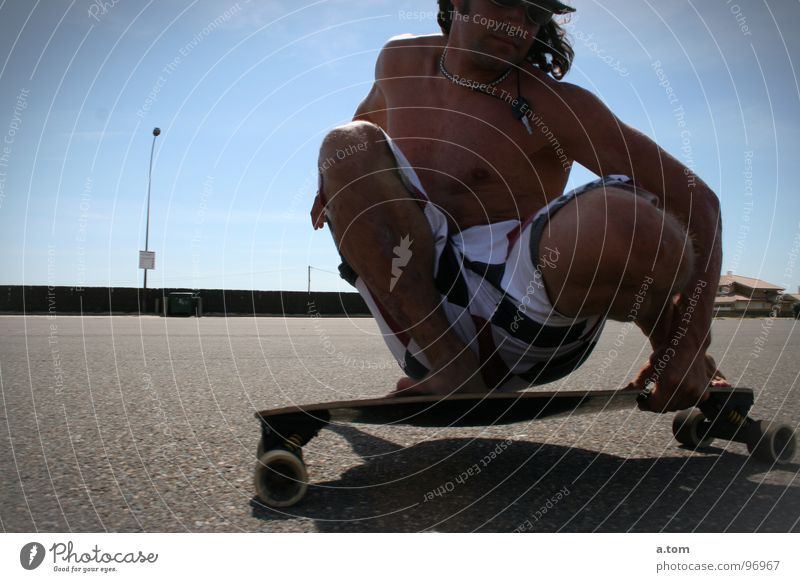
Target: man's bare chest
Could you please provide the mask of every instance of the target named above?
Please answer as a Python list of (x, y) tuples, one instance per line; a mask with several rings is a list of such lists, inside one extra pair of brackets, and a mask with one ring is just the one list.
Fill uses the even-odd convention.
[(514, 193), (543, 194), (548, 191), (561, 189), (568, 173), (558, 161), (545, 135), (532, 124), (530, 132), (514, 114), (512, 104), (515, 95), (499, 90), (492, 96), (445, 84), (444, 79), (427, 79), (422, 81), (406, 80), (390, 83), (384, 88), (387, 107), (386, 130), (420, 174), (424, 184), (442, 191), (470, 189), (479, 192), (509, 191)]

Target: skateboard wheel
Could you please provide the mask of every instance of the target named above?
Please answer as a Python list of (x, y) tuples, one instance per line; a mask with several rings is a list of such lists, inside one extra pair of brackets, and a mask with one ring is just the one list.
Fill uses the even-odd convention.
[(703, 413), (695, 409), (679, 411), (673, 419), (672, 427), (673, 435), (679, 443), (691, 448), (696, 448), (710, 444), (714, 437), (708, 437), (703, 435), (700, 430), (705, 420)]
[(265, 504), (271, 507), (288, 507), (294, 505), (304, 497), (307, 490), (308, 477), (304, 463), (298, 456), (284, 449), (274, 449), (263, 452), (256, 465), (254, 483), (257, 495)]
[(767, 463), (779, 463), (791, 461), (796, 451), (796, 438), (794, 432), (790, 426), (783, 424), (773, 424), (763, 421), (755, 421), (752, 436), (747, 444), (748, 450), (753, 458)]

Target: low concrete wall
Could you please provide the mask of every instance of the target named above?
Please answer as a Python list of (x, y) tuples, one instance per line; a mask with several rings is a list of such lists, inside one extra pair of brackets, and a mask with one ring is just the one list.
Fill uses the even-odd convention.
[[(188, 291), (184, 289), (148, 289), (145, 297), (146, 301), (141, 302), (141, 289), (134, 288), (19, 286), (0, 286), (0, 313), (61, 314), (135, 314), (140, 312), (140, 303), (144, 303), (143, 313), (155, 314), (157, 304), (160, 313), (163, 309), (163, 301), (172, 291)], [(370, 316), (369, 312), (362, 298), (357, 293), (262, 291), (206, 289), (193, 291), (202, 298), (202, 310), (204, 315), (260, 315), (288, 316), (309, 315), (342, 316)]]

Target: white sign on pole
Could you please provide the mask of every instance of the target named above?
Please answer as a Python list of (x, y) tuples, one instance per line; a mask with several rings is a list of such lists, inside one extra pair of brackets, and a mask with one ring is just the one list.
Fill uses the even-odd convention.
[(155, 268), (155, 251), (140, 251), (139, 256), (139, 269), (154, 270)]

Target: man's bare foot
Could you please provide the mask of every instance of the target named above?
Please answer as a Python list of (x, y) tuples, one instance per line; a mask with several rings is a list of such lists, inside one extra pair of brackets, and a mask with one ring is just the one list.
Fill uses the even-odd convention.
[(440, 395), (445, 396), (457, 393), (485, 393), (490, 392), (481, 379), (476, 382), (471, 381), (467, 383), (455, 384), (451, 382), (441, 382), (439, 378), (429, 375), (421, 380), (417, 380), (407, 377), (400, 378), (397, 382), (395, 390), (389, 395), (403, 397), (409, 396)]
[(448, 356), (443, 356), (440, 361), (444, 364), (430, 371), (422, 380), (415, 380), (411, 378), (400, 378), (394, 391), (388, 396), (425, 396), (435, 394), (445, 396), (464, 392), (485, 393), (489, 391), (481, 376), (480, 363), (477, 356), (471, 349), (464, 347)]
[(389, 396), (407, 396), (440, 395), (444, 396), (457, 393), (485, 393), (489, 391), (481, 376), (480, 372), (475, 364), (475, 360), (471, 353), (467, 353), (465, 358), (458, 358), (458, 360), (464, 359), (468, 362), (454, 361), (443, 368), (433, 371), (421, 380), (416, 380), (406, 377), (399, 379), (394, 390)]

